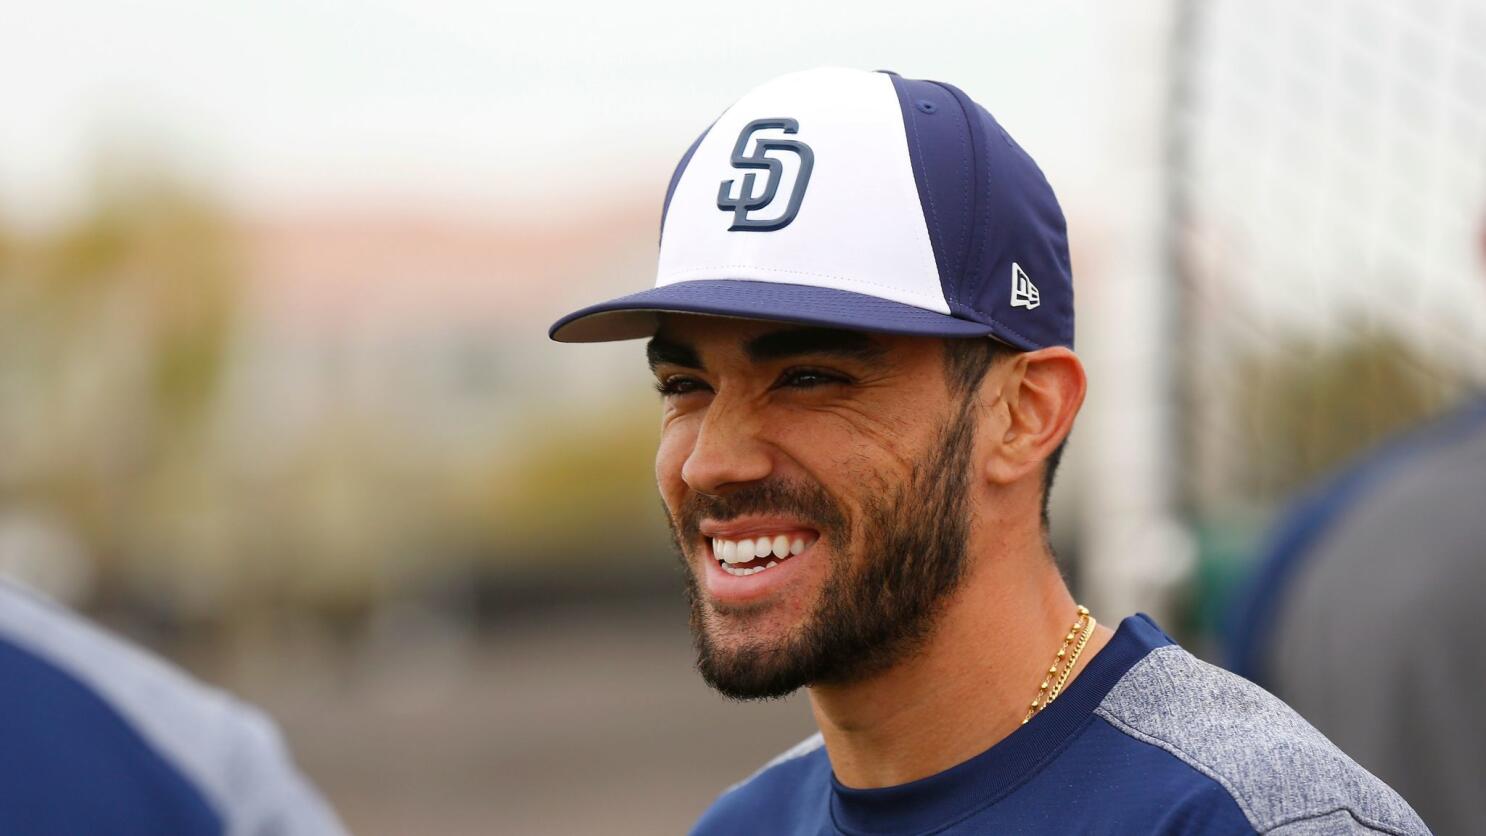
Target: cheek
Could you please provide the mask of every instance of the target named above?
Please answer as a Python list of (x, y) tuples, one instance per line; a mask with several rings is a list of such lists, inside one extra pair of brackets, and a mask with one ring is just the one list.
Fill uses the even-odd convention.
[(695, 432), (689, 428), (689, 422), (678, 421), (669, 423), (663, 427), (657, 449), (655, 468), (657, 484), (663, 499), (673, 511), (687, 491), (682, 476), (682, 469), (694, 446)]
[(902, 435), (885, 431), (879, 426), (866, 426), (864, 422), (845, 421), (833, 416), (833, 420), (785, 422), (780, 427), (780, 445), (814, 480), (819, 482), (837, 497), (856, 506), (867, 496), (878, 496), (912, 474), (913, 458), (905, 449)]

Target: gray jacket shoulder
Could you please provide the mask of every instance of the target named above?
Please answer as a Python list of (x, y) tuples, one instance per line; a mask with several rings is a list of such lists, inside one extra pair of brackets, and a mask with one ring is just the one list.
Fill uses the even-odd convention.
[(102, 630), (69, 611), (0, 580), (0, 638), (49, 663), (97, 694), (207, 797), (222, 817), (228, 833), (261, 836), (288, 834), (340, 834), (345, 832), (334, 814), (293, 765), (275, 725), (258, 710), (217, 689), (206, 686), (161, 659)]
[(1245, 679), (1201, 661), (1176, 645), (1155, 649), (1132, 668), (1107, 695), (1095, 713), (1126, 734), (1163, 749), (1226, 788), (1257, 832), (1293, 836), (1326, 833), (1426, 834), (1430, 832), (1409, 805), (1389, 787), (1353, 761), (1280, 700)]

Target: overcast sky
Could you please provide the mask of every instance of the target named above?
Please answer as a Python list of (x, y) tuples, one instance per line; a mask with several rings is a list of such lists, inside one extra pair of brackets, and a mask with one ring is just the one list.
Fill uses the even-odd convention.
[(815, 4), (699, 3), (683, 0), (636, 3), (445, 3), (402, 0), (268, 0), (246, 3), (158, 0), (126, 3), (54, 0), (11, 7), (0, 30), (0, 70), (6, 107), (0, 134), (0, 199), (13, 219), (44, 217), (66, 204), (89, 157), (108, 144), (144, 146), (214, 185), (233, 201), (249, 206), (361, 196), (399, 196), (434, 202), (464, 201), (508, 207), (539, 197), (549, 204), (601, 184), (650, 183), (724, 107), (762, 79), (821, 64), (894, 69), (908, 76), (952, 81), (987, 106), (1040, 159), (1056, 186), (1076, 188), (1096, 167), (1101, 131), (1089, 129), (1095, 109), (1108, 104), (1111, 14), (1089, 0)]

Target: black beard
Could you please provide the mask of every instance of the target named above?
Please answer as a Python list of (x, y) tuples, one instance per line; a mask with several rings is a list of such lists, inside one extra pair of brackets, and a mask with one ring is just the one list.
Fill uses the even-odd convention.
[[(937, 436), (923, 464), (887, 498), (871, 499), (864, 506), (863, 542), (869, 544), (855, 565), (842, 550), (850, 543), (847, 517), (822, 487), (773, 483), (745, 487), (721, 497), (693, 494), (683, 505), (671, 533), (682, 560), (698, 669), (708, 685), (733, 700), (781, 698), (806, 685), (854, 683), (893, 666), (927, 641), (942, 606), (964, 577), (969, 526), (968, 469), (975, 425), (973, 406), (968, 402)], [(777, 644), (748, 644), (732, 651), (719, 648), (706, 628), (706, 607), (694, 567), (688, 564), (680, 543), (700, 543), (699, 521), (706, 516), (723, 521), (748, 513), (783, 513), (814, 526), (831, 546), (831, 567), (814, 612), (795, 633)]]

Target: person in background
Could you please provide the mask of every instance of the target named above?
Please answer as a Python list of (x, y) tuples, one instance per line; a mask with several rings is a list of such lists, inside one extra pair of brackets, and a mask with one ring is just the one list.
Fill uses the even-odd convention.
[(1402, 794), (1431, 827), (1441, 833), (1479, 832), (1486, 820), (1486, 713), (1486, 651), (1477, 621), (1486, 584), (1486, 397), (1480, 397), (1436, 421), (1378, 447), (1295, 502), (1272, 533), (1253, 580), (1229, 618), (1227, 649), (1229, 668), (1278, 695), (1351, 756)]
[(292, 764), (273, 724), (258, 711), (196, 681), (162, 661), (16, 585), (0, 580), (0, 833), (39, 836), (90, 834), (291, 836), (345, 833), (335, 814)]
[(1486, 400), (1479, 400), (1445, 419), (1387, 445), (1333, 478), (1295, 506), (1275, 532), (1249, 593), (1240, 603), (1229, 632), (1229, 667), (1279, 696), (1357, 761), (1401, 793), (1432, 828), (1441, 833), (1469, 833), (1486, 821), (1486, 794), (1480, 791), (1486, 771), (1486, 651), (1475, 623), (1486, 586)]

